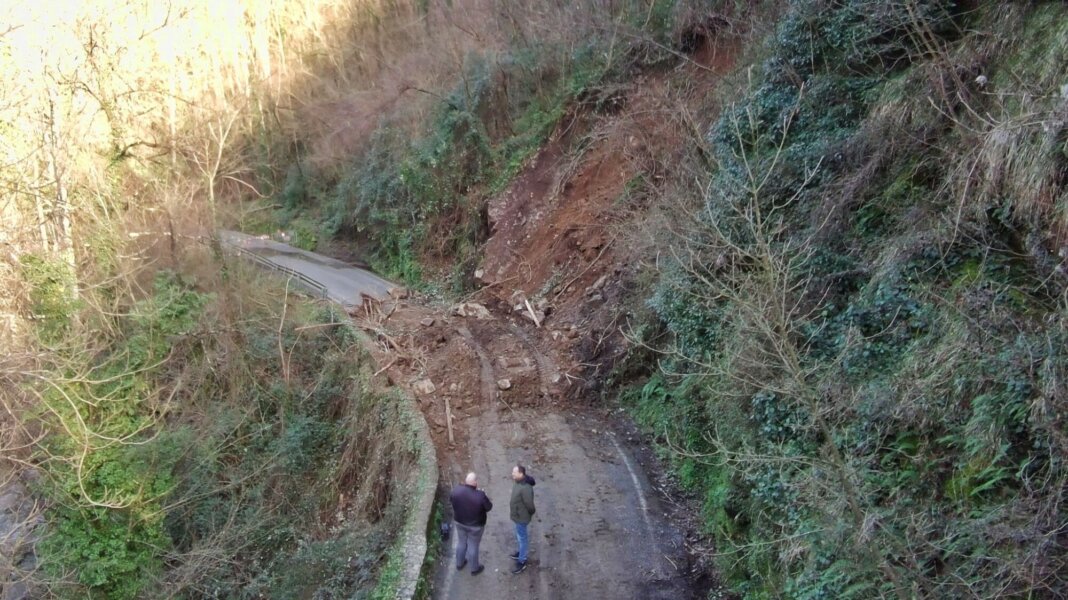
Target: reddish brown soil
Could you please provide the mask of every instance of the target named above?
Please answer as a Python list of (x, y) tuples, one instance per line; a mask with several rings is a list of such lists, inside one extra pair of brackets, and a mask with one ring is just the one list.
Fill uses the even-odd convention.
[[(661, 182), (684, 148), (694, 143), (693, 136), (701, 136), (712, 116), (693, 114), (707, 109), (709, 89), (731, 68), (738, 53), (737, 43), (705, 40), (694, 55), (675, 69), (641, 77), (621, 92), (619, 113), (602, 115), (592, 114), (577, 115), (567, 121), (508, 188), (488, 203), (491, 236), (483, 249), (480, 280), (485, 286), (478, 299), (506, 310), (515, 304), (517, 291), (534, 301), (546, 301), (549, 315), (537, 333), (545, 344), (573, 357), (565, 363), (584, 393), (597, 389), (605, 366), (620, 356), (627, 343), (619, 331), (629, 290), (634, 289), (637, 262), (657, 252), (647, 241), (637, 242), (647, 217), (648, 198), (665, 192)], [(576, 329), (581, 333), (577, 340), (572, 332)]]
[[(464, 448), (468, 433), (461, 424), (498, 401), (510, 408), (546, 408), (557, 404), (562, 395), (564, 377), (557, 377), (556, 357), (550, 358), (528, 342), (529, 336), (519, 328), (525, 326), (507, 314), (484, 320), (455, 316), (443, 307), (434, 307), (418, 301), (403, 301), (370, 318), (357, 314), (357, 323), (376, 337), (378, 343), (372, 353), (389, 383), (412, 389), (431, 428), (432, 435), (440, 448), (459, 450)], [(453, 419), (453, 442), (449, 442), (446, 415), (446, 400)], [(429, 380), (435, 388), (431, 393), (418, 392), (416, 382)], [(503, 391), (496, 383), (506, 378), (511, 386)]]

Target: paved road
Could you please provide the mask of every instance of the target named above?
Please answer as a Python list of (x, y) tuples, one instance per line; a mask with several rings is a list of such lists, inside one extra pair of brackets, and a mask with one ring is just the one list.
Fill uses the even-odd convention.
[[(684, 600), (693, 596), (685, 580), (668, 557), (680, 554), (683, 538), (664, 518), (656, 497), (649, 493), (649, 483), (634, 459), (598, 419), (572, 416), (536, 409), (518, 409), (514, 411), (487, 411), (470, 424), (474, 432), (470, 454), (462, 467), (454, 462), (446, 466), (454, 482), (459, 481), (465, 468), (480, 472), (480, 483), (494, 503), (479, 552), (487, 570), (476, 577), (454, 568), (455, 536), (439, 559), (433, 597), (442, 600), (554, 599), (611, 600)], [(517, 546), (509, 517), (510, 469), (517, 461), (528, 465), (537, 482), (534, 488), (537, 512), (530, 527), (530, 556), (527, 571), (516, 576), (509, 572), (514, 563), (507, 556)]]
[(390, 290), (396, 288), (396, 285), (366, 270), (341, 261), (274, 241), (237, 232), (224, 230), (219, 232), (221, 242), (226, 247), (253, 254), (261, 263), (266, 262), (269, 267), (291, 274), (299, 275), (297, 282), (315, 292), (325, 292), (326, 297), (346, 307), (359, 306), (365, 297), (380, 300), (388, 300)]

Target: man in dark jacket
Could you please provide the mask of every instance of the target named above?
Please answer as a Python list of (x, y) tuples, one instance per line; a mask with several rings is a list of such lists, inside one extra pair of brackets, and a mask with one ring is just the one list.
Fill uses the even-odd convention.
[(528, 548), (528, 526), (535, 511), (533, 491), (535, 480), (526, 473), (526, 467), (517, 464), (512, 471), (512, 477), (514, 482), (510, 502), (510, 517), (514, 524), (518, 547), (518, 551), (510, 556), (517, 561), (512, 573), (519, 574), (526, 568)]
[(471, 565), (471, 575), (477, 575), (485, 569), (479, 562), (479, 545), (487, 519), (487, 514), (492, 508), (492, 503), (485, 493), (478, 489), (476, 474), (472, 472), (467, 474), (465, 482), (454, 487), (450, 494), (457, 534), (456, 567), (460, 571), (469, 561)]

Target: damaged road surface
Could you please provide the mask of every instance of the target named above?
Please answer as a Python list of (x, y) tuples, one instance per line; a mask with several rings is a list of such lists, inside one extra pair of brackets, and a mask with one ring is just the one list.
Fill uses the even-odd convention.
[[(563, 398), (571, 367), (567, 353), (533, 333), (535, 324), (510, 314), (496, 314), (480, 305), (442, 306), (390, 297), (393, 285), (369, 272), (275, 242), (234, 237), (247, 250), (277, 261), (312, 281), (306, 286), (351, 307), (363, 303), (353, 290), (372, 298), (389, 300), (373, 310), (351, 311), (358, 326), (370, 333), (374, 343), (369, 350), (379, 365), (376, 375), (409, 390), (429, 423), (439, 459), (439, 497), (445, 518), (452, 520), (446, 492), (472, 469), (494, 504), (481, 543), (480, 561), (487, 567), (478, 577), (454, 568), (455, 534), (439, 554), (435, 572), (430, 575), (432, 597), (441, 599), (488, 600), (515, 599), (684, 599), (697, 597), (686, 572), (690, 565), (682, 531), (669, 519), (638, 458), (642, 453), (604, 417), (591, 410), (571, 407)], [(537, 482), (534, 490), (537, 510), (530, 528), (529, 567), (522, 573), (513, 576), (510, 555), (517, 548), (509, 516), (510, 472), (516, 462), (526, 465)]]
[[(468, 456), (447, 455), (448, 486), (462, 480), (465, 470), (472, 469), (480, 475), (480, 484), (494, 503), (482, 540), (480, 558), (487, 570), (475, 577), (468, 570), (456, 571), (454, 564), (455, 534), (439, 558), (433, 597), (444, 599), (674, 599), (691, 597), (686, 582), (669, 557), (681, 551), (682, 535), (665, 521), (646, 479), (629, 453), (597, 419), (532, 408), (487, 410), (467, 424), (471, 434)], [(529, 528), (530, 543), (528, 569), (517, 575), (510, 574), (514, 562), (507, 556), (517, 549), (508, 507), (511, 485), (511, 466), (517, 462), (525, 463), (537, 481), (534, 488), (537, 511)]]

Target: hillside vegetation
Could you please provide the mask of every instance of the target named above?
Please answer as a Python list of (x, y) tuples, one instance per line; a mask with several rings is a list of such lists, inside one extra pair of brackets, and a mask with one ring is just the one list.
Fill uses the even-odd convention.
[(487, 241), (507, 231), (488, 214), (495, 200), (530, 192), (531, 220), (581, 201), (609, 189), (604, 222), (567, 224), (612, 239), (584, 248), (570, 237), (489, 283), (504, 300), (521, 274), (533, 305), (582, 315), (592, 339), (579, 341), (575, 364), (591, 368), (578, 399), (624, 409), (644, 430), (710, 545), (694, 545), (708, 598), (1055, 598), (1068, 596), (1068, 84), (1068, 8), (1061, 2), (878, 0), (282, 1), (162, 3), (82, 2), (63, 15), (25, 1), (5, 8), (15, 26), (0, 35), (0, 233), (3, 330), (3, 478), (21, 477), (44, 500), (36, 565), (0, 565), (56, 597), (387, 597), (392, 576), (386, 556), (406, 507), (406, 474), (416, 452), (395, 401), (368, 386), (365, 359), (338, 315), (261, 281), (223, 256), (213, 232), (220, 225), (284, 235), (295, 245), (360, 260), (435, 297), (466, 298), (483, 279), (488, 247), (526, 253), (530, 240)]
[(774, 34), (755, 48), (738, 96), (710, 127), (706, 148), (711, 164), (698, 189), (678, 188), (687, 217), (671, 226), (672, 260), (663, 262), (649, 304), (656, 317), (645, 332), (650, 344), (665, 353), (648, 382), (626, 394), (638, 417), (660, 439), (686, 487), (698, 492), (708, 528), (715, 535), (723, 577), (746, 598), (1058, 597), (1067, 591), (1065, 537), (1068, 281), (1065, 273), (1068, 125), (1068, 16), (1063, 5), (929, 2), (797, 2), (785, 7)]
[(80, 338), (60, 314), (39, 314), (52, 327), (65, 329), (61, 345), (38, 361), (21, 390), (34, 400), (24, 423), (47, 434), (38, 440), (31, 460), (43, 476), (33, 486), (47, 501), (47, 533), (38, 546), (39, 574), (50, 593), (63, 597), (133, 598), (142, 596), (295, 597), (314, 592), (334, 597), (376, 587), (379, 567), (404, 519), (416, 449), (406, 419), (393, 400), (369, 389), (357, 340), (334, 313), (288, 297), (283, 291), (253, 294), (251, 286), (269, 285), (252, 279), (241, 285), (213, 282), (214, 294), (196, 292), (181, 278), (163, 271), (156, 277), (151, 296), (130, 306), (128, 314), (105, 323), (86, 323)]
[(678, 139), (684, 150), (650, 162), (626, 185), (619, 228), (652, 228), (635, 282), (646, 282), (618, 309), (631, 315), (635, 344), (611, 379), (621, 385), (624, 404), (648, 428), (685, 487), (696, 495), (706, 530), (717, 543), (713, 558), (728, 588), (748, 598), (1055, 597), (1065, 593), (1066, 172), (1068, 172), (1068, 21), (1064, 6), (1056, 3), (800, 0), (797, 2), (676, 4), (669, 1), (615, 13), (616, 28), (576, 18), (572, 30), (594, 23), (577, 42), (546, 40), (533, 53), (526, 37), (488, 58), (469, 57), (455, 86), (427, 114), (425, 125), (399, 136), (388, 116), (356, 157), (351, 170), (319, 181), (319, 189), (292, 186), (319, 213), (325, 235), (363, 246), (381, 269), (424, 285), (463, 292), (482, 259), (477, 248), (491, 233), (480, 210), (529, 164), (540, 144), (562, 142), (572, 164), (582, 161), (591, 138), (565, 138), (581, 115), (611, 121), (618, 91), (642, 75), (684, 67), (699, 41), (716, 36), (741, 41), (734, 73), (687, 106), (703, 133)]

